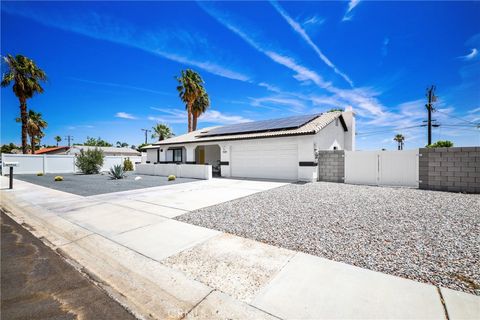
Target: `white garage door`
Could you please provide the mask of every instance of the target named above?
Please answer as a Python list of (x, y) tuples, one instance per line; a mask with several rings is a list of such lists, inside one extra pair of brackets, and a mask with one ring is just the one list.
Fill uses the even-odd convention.
[(250, 145), (233, 146), (231, 152), (231, 162), (230, 160), (231, 174), (234, 177), (263, 178), (296, 180), (298, 176), (298, 157), (297, 144), (254, 144)]

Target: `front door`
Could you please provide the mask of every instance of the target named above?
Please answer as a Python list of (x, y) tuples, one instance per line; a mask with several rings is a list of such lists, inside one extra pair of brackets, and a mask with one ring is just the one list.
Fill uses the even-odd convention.
[(200, 148), (199, 151), (199, 164), (204, 164), (205, 162), (205, 150), (204, 148)]

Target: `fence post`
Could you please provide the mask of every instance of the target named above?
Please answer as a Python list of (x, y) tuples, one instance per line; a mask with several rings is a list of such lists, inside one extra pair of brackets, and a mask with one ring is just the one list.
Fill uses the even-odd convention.
[(43, 154), (43, 174), (46, 174), (47, 164), (47, 158), (46, 154)]

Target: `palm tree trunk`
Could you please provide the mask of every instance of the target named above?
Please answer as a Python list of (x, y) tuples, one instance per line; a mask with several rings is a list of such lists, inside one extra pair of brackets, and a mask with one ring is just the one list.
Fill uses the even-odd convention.
[(192, 130), (192, 103), (189, 103), (187, 108), (188, 118), (188, 132), (191, 132)]
[(197, 126), (198, 112), (193, 112), (193, 131), (196, 131), (197, 130)]
[(27, 119), (28, 121), (27, 108), (26, 99), (22, 98), (19, 98), (20, 102), (21, 124), (22, 122), (21, 134), (22, 146), (22, 150), (23, 154), (27, 154)]
[(31, 154), (35, 154), (35, 137), (33, 136), (31, 136)]

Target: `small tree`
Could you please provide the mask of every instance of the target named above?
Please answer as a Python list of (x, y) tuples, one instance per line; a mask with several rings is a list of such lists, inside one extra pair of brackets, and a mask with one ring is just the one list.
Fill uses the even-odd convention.
[(63, 141), (62, 140), (62, 138), (61, 137), (57, 135), (57, 136), (54, 137), (54, 138), (56, 142), (56, 146), (58, 147), (59, 146), (59, 142)]
[(454, 143), (448, 140), (440, 140), (430, 145), (427, 145), (428, 148), (432, 148), (449, 147), (453, 147)]
[(123, 165), (123, 170), (126, 171), (132, 171), (134, 170), (132, 161), (128, 158), (125, 158)]
[(104, 162), (104, 155), (102, 150), (96, 148), (85, 151), (81, 148), (80, 153), (77, 157), (75, 163), (82, 173), (87, 174), (95, 174), (99, 173), (102, 166)]

